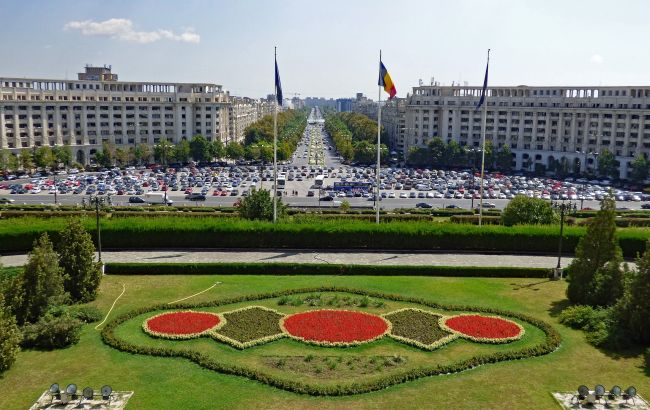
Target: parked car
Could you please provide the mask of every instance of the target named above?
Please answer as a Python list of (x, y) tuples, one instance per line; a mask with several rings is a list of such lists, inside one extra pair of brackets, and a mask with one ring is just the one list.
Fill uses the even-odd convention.
[(206, 196), (205, 194), (197, 193), (192, 193), (190, 194), (185, 196), (185, 199), (192, 201), (204, 201), (206, 200)]
[(431, 208), (434, 207), (430, 204), (423, 202), (421, 202), (416, 204), (416, 208)]
[(137, 196), (132, 196), (131, 198), (130, 196), (128, 202), (131, 203), (143, 203), (147, 202), (142, 198)]

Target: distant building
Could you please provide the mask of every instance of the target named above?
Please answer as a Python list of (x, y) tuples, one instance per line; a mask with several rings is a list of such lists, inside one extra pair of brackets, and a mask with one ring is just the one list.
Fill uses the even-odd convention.
[(354, 100), (350, 98), (342, 98), (336, 100), (336, 108), (337, 112), (348, 112), (352, 111), (353, 104)]
[(178, 83), (118, 81), (118, 75), (112, 72), (111, 66), (86, 66), (84, 72), (78, 74), (78, 80), (0, 77), (0, 148), (16, 153), (23, 149), (41, 146), (70, 146), (75, 160), (83, 164), (89, 163), (94, 154), (101, 149), (104, 142), (110, 142), (119, 147), (132, 147), (142, 143), (153, 145), (165, 139), (177, 144), (182, 139), (190, 140), (194, 135), (202, 134), (209, 140), (219, 139), (223, 142), (242, 139), (245, 126), (270, 111), (268, 103), (249, 99), (233, 99), (220, 85), (205, 83)]
[[(597, 156), (604, 148), (613, 153), (620, 164), (620, 178), (627, 178), (630, 169), (629, 165), (635, 155), (650, 156), (650, 87), (626, 86), (611, 87), (601, 86), (579, 87), (553, 86), (506, 86), (488, 88), (486, 139), (491, 140), (496, 149), (508, 145), (513, 153), (513, 162), (517, 170), (549, 169), (559, 162), (569, 162), (572, 168), (594, 171), (597, 166)], [(476, 147), (481, 146), (481, 130), (482, 112), (475, 110), (481, 91), (481, 86), (441, 86), (435, 85), (413, 87), (413, 92), (407, 98), (405, 112), (405, 135), (403, 151), (407, 152), (412, 147), (424, 147), (433, 138), (437, 136), (448, 142), (455, 139), (461, 146)]]

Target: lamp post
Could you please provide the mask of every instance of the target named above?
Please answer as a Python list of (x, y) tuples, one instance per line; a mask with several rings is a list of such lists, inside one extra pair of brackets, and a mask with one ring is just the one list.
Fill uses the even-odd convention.
[(563, 236), (563, 225), (565, 212), (572, 211), (573, 207), (571, 203), (565, 203), (564, 200), (560, 202), (553, 202), (552, 207), (560, 212), (560, 231), (558, 247), (558, 258), (557, 265), (555, 271), (555, 278), (562, 278), (561, 261), (562, 252)]
[[(98, 260), (101, 264), (102, 260), (102, 253), (101, 236), (101, 232), (99, 216), (100, 205), (104, 205), (104, 199), (96, 195), (96, 196), (89, 198), (89, 205), (95, 204), (96, 218), (97, 239), (98, 247)], [(102, 265), (102, 273), (103, 271), (103, 263)]]

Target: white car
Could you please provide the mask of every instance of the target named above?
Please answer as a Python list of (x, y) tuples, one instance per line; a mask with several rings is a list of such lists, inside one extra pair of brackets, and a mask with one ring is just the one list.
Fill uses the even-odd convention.
[(399, 195), (400, 198), (408, 198), (408, 194), (405, 192), (401, 192)]
[(31, 195), (32, 194), (37, 194), (41, 192), (41, 189), (37, 187), (35, 187), (30, 190)]
[(388, 197), (389, 198), (395, 198), (396, 196), (394, 192), (389, 192)]

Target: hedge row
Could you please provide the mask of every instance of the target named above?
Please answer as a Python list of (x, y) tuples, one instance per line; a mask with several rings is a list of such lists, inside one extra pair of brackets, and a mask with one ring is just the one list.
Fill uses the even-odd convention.
[[(499, 309), (457, 305), (444, 305), (419, 298), (415, 298), (398, 295), (340, 287), (316, 287), (281, 291), (222, 299), (206, 303), (193, 303), (177, 304), (170, 308), (166, 303), (138, 309), (126, 313), (109, 322), (102, 331), (101, 335), (104, 343), (116, 349), (127, 353), (148, 355), (158, 357), (178, 357), (188, 359), (207, 369), (226, 374), (241, 376), (292, 392), (317, 396), (339, 396), (365, 393), (379, 390), (424, 377), (456, 373), (487, 364), (528, 358), (550, 354), (561, 345), (561, 338), (558, 332), (548, 323), (526, 315)], [(444, 310), (478, 312), (512, 317), (535, 326), (544, 332), (545, 340), (540, 344), (515, 351), (511, 350), (479, 355), (453, 364), (443, 365), (423, 366), (380, 377), (367, 381), (338, 382), (334, 385), (323, 385), (308, 383), (298, 378), (287, 379), (269, 374), (264, 371), (221, 362), (205, 354), (195, 351), (162, 347), (151, 347), (138, 345), (116, 337), (115, 329), (121, 324), (137, 316), (158, 310), (171, 309), (193, 309), (207, 307), (216, 307), (236, 303), (274, 298), (283, 296), (311, 292), (344, 292), (400, 302), (413, 303)]]
[[(454, 223), (468, 224), (479, 225), (479, 215), (456, 215), (450, 217), (450, 221)], [(492, 225), (501, 225), (501, 217), (499, 216), (487, 215), (483, 215), (481, 219), (481, 224)]]
[(236, 263), (166, 263), (156, 264), (134, 263), (107, 263), (105, 269), (106, 274), (117, 275), (339, 275), (408, 276), (470, 277), (527, 278), (549, 278), (550, 270), (545, 268), (511, 267), (453, 266), (415, 266), (393, 265), (357, 265), (327, 264), (263, 263)]
[[(376, 224), (372, 222), (351, 220), (285, 221), (275, 224), (268, 222), (250, 221), (228, 218), (190, 218), (172, 216), (155, 218), (133, 217), (103, 219), (101, 223), (103, 247), (111, 249), (206, 248), (258, 248), (416, 250), (491, 251), (521, 253), (540, 253), (555, 254), (557, 250), (559, 226), (521, 226), (509, 227), (494, 225), (478, 226), (449, 223), (438, 223), (411, 221)], [(67, 218), (23, 218), (12, 220), (12, 223), (0, 223), (0, 251), (20, 252), (30, 250), (34, 240), (44, 231), (56, 238), (67, 222)], [(645, 244), (650, 236), (650, 230), (639, 228), (627, 228), (618, 232), (619, 242), (626, 257), (634, 257), (645, 251)], [(572, 253), (580, 238), (585, 232), (585, 228), (566, 226), (564, 230), (563, 249), (568, 253)], [(87, 230), (96, 235), (94, 218), (84, 218), (83, 222)]]

